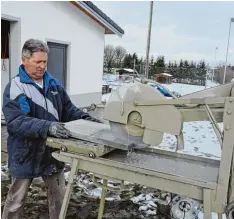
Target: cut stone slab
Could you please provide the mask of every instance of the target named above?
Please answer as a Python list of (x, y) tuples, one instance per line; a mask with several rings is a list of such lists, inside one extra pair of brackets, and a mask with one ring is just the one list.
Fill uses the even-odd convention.
[(65, 139), (48, 138), (47, 143), (50, 146), (56, 148), (60, 148), (63, 146), (65, 146), (69, 152), (82, 153), (86, 154), (92, 151), (95, 153), (95, 156), (101, 156), (115, 149), (120, 149), (125, 151), (129, 150), (131, 146), (130, 146), (124, 141), (120, 139), (117, 139), (111, 131), (109, 124), (105, 124), (84, 120), (78, 120), (66, 123), (65, 122), (65, 127), (71, 132), (72, 136), (71, 138)]

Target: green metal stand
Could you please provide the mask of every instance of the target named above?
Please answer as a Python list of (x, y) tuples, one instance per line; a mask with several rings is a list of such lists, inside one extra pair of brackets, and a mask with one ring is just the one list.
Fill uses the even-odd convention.
[(105, 201), (106, 196), (107, 192), (107, 184), (108, 180), (107, 179), (103, 179), (103, 184), (101, 198), (100, 202), (98, 215), (98, 219), (102, 219), (104, 211)]
[(64, 219), (66, 218), (66, 214), (67, 212), (68, 206), (70, 199), (73, 185), (74, 179), (75, 175), (76, 176), (78, 168), (78, 160), (74, 158), (73, 159), (71, 169), (70, 176), (69, 176), (67, 188), (65, 194), (62, 205), (59, 217), (59, 219)]

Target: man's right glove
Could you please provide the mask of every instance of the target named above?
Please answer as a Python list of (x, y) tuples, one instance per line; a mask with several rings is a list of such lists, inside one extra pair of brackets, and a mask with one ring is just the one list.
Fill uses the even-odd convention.
[(52, 122), (49, 128), (48, 135), (51, 136), (59, 138), (67, 138), (71, 135), (69, 130), (67, 130), (64, 126), (64, 124), (57, 122)]

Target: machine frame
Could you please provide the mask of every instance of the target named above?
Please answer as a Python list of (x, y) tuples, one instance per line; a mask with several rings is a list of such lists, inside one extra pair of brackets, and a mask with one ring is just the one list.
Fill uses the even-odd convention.
[[(212, 219), (211, 212), (218, 212), (218, 218), (221, 219), (223, 213), (226, 213), (228, 206), (233, 205), (234, 199), (234, 163), (233, 159), (234, 139), (234, 97), (229, 97), (207, 98), (190, 100), (182, 99), (160, 101), (135, 103), (142, 106), (148, 106), (160, 104), (198, 104), (204, 106), (200, 115), (198, 109), (181, 109), (182, 111), (187, 112), (187, 116), (185, 120), (190, 121), (192, 118), (198, 121), (200, 117), (206, 117), (210, 120), (217, 135), (220, 135), (219, 139), (222, 152), (220, 161), (172, 152), (154, 149), (151, 153), (163, 154), (174, 157), (183, 157), (187, 159), (194, 159), (198, 161), (211, 163), (214, 162), (219, 162), (219, 169), (217, 182), (206, 182), (182, 177), (137, 167), (119, 162), (112, 161), (98, 155), (90, 156), (89, 152), (79, 152), (67, 150), (65, 141), (61, 142), (53, 138), (48, 138), (47, 144), (52, 147), (61, 148), (61, 150), (51, 155), (58, 160), (71, 164), (71, 170), (60, 214), (59, 219), (65, 219), (66, 214), (71, 194), (73, 182), (78, 170), (82, 170), (94, 173), (100, 176), (104, 179), (103, 184), (102, 195), (100, 203), (98, 219), (101, 219), (103, 215), (105, 199), (107, 187), (107, 182), (109, 178), (113, 178), (123, 181), (127, 181), (166, 191), (180, 195), (186, 196), (203, 202), (204, 219)], [(222, 133), (217, 129), (216, 118), (221, 117), (214, 114), (222, 113), (223, 117), (223, 124), (224, 128)], [(223, 110), (217, 109), (212, 114), (212, 108), (209, 107), (209, 104), (218, 104), (224, 104)], [(81, 148), (90, 143), (80, 141)], [(208, 116), (203, 116), (205, 111)], [(140, 150), (152, 150), (150, 149), (137, 149)]]

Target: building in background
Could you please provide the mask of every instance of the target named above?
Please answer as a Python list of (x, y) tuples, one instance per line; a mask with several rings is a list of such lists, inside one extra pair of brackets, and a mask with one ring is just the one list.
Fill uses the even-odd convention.
[[(215, 75), (215, 79), (218, 83), (222, 84), (223, 83), (224, 71), (225, 67), (221, 67), (217, 69), (216, 68)], [(231, 81), (234, 77), (234, 71), (231, 67), (227, 67), (226, 70), (225, 84), (226, 83), (232, 82)]]
[(165, 84), (171, 84), (172, 75), (167, 73), (158, 73), (160, 74), (156, 74), (155, 78), (157, 82)]
[(2, 51), (1, 64), (2, 93), (9, 80), (17, 74), (18, 68), (21, 62), (21, 50), (25, 41), (30, 38), (36, 38), (42, 40), (47, 43), (50, 49), (48, 64), (48, 70), (54, 77), (58, 78), (65, 87), (71, 98), (77, 106), (84, 106), (93, 103), (101, 103), (102, 87), (103, 63), (104, 52), (105, 34), (115, 34), (121, 37), (125, 33), (119, 26), (91, 2), (81, 1), (60, 1), (28, 1), (5, 1), (1, 3), (1, 35), (2, 39), (1, 44)]

